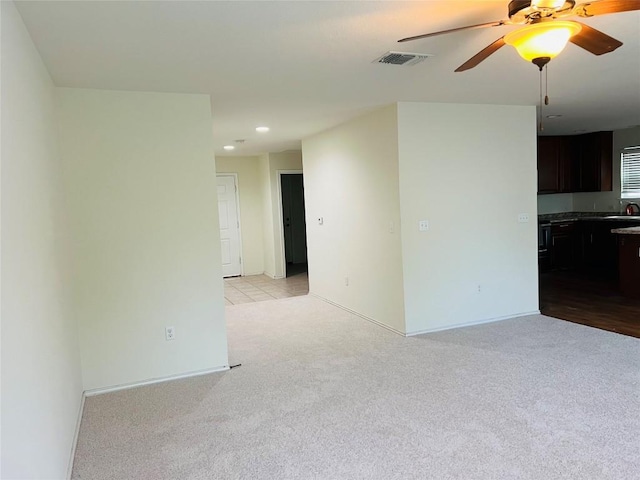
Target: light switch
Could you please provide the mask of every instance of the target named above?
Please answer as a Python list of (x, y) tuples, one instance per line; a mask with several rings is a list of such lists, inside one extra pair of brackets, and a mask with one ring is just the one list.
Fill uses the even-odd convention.
[(521, 223), (528, 223), (529, 221), (529, 214), (525, 213), (520, 213), (518, 216), (518, 222)]
[(429, 228), (429, 224), (428, 220), (422, 220), (420, 221), (419, 222), (419, 230), (420, 232), (424, 232), (428, 230)]

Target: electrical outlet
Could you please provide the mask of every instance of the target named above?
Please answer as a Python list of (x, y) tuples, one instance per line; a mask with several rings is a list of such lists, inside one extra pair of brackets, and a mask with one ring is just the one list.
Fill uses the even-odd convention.
[(347, 276), (345, 276), (344, 279), (345, 286), (349, 286), (349, 277)]
[(525, 213), (520, 213), (518, 216), (518, 222), (521, 223), (528, 223), (529, 221), (529, 214)]
[(428, 220), (423, 220), (419, 221), (419, 231), (422, 232), (427, 231), (429, 228), (429, 224)]
[(175, 339), (175, 327), (171, 326), (165, 328), (165, 335), (166, 341), (170, 341)]
[(319, 217), (318, 220), (318, 225), (323, 225), (323, 217)]

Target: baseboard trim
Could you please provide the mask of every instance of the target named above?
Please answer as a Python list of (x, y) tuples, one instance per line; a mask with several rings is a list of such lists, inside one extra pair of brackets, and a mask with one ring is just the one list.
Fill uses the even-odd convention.
[(81, 402), (78, 414), (72, 445), (66, 476), (67, 480), (71, 480), (73, 467), (78, 441), (81, 424), (85, 403), (86, 396), (84, 392), (82, 392), (81, 397)]
[(432, 333), (454, 329), (479, 325), (501, 321), (511, 319), (533, 315), (540, 314), (540, 310), (535, 310), (537, 311), (525, 312), (511, 315), (496, 317), (469, 322), (428, 329), (407, 332), (405, 336), (409, 337), (424, 334)]
[(525, 312), (509, 315), (484, 319), (476, 321), (462, 323), (429, 329), (419, 330), (405, 333), (351, 309), (315, 293), (309, 291), (309, 295), (319, 299), (350, 313), (399, 335), (406, 337), (410, 337), (423, 334), (433, 333), (441, 331), (491, 323), (500, 321), (528, 316), (541, 314), (540, 310)]
[(402, 332), (381, 322), (346, 307), (340, 304), (330, 300), (326, 298), (311, 292), (309, 292), (309, 295), (319, 299), (350, 313), (370, 322), (376, 325), (386, 329), (398, 335), (404, 336), (406, 335)]
[(276, 276), (275, 274), (267, 273), (269, 272), (264, 272), (263, 274), (268, 277), (275, 280), (285, 278), (284, 276)]
[(154, 378), (142, 381), (123, 384), (100, 388), (85, 390), (84, 395), (88, 397), (94, 396), (117, 391), (135, 388), (143, 386), (175, 380), (188, 378), (215, 373), (229, 370), (229, 365), (207, 369), (189, 372), (181, 374), (167, 376)]

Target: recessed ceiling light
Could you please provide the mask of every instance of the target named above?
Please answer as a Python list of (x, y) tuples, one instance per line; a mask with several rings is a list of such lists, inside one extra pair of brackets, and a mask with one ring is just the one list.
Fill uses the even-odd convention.
[(551, 115), (547, 115), (546, 118), (551, 119), (559, 118), (563, 116), (560, 114), (553, 114)]
[(256, 128), (256, 131), (262, 133), (268, 132), (270, 130), (269, 127), (264, 126), (260, 126)]
[(222, 148), (224, 148), (224, 150), (230, 151), (235, 149), (235, 146), (231, 145), (226, 145)]

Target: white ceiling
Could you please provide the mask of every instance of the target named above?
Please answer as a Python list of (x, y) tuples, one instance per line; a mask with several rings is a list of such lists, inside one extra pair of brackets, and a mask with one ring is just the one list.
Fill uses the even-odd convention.
[[(395, 42), (402, 37), (465, 25), (506, 19), (507, 1), (445, 1), (172, 1), (75, 1), (15, 2), (56, 85), (69, 87), (211, 94), (215, 154), (227, 154), (221, 146), (246, 138), (233, 154), (248, 155), (300, 148), (300, 140), (366, 111), (397, 101), (476, 103), (536, 105), (539, 97), (538, 68), (519, 58), (513, 47), (504, 47), (473, 70), (454, 74), (454, 69), (490, 43), (516, 27), (501, 27), (472, 30), (401, 44)], [(545, 135), (623, 128), (640, 124), (640, 12), (628, 12), (580, 20), (624, 42), (623, 47), (599, 58), (572, 44), (548, 66), (550, 104), (545, 114), (563, 114), (562, 118), (545, 120)], [(435, 54), (432, 58), (410, 68), (370, 63), (389, 50)], [(267, 135), (254, 132), (258, 124), (272, 127)]]

